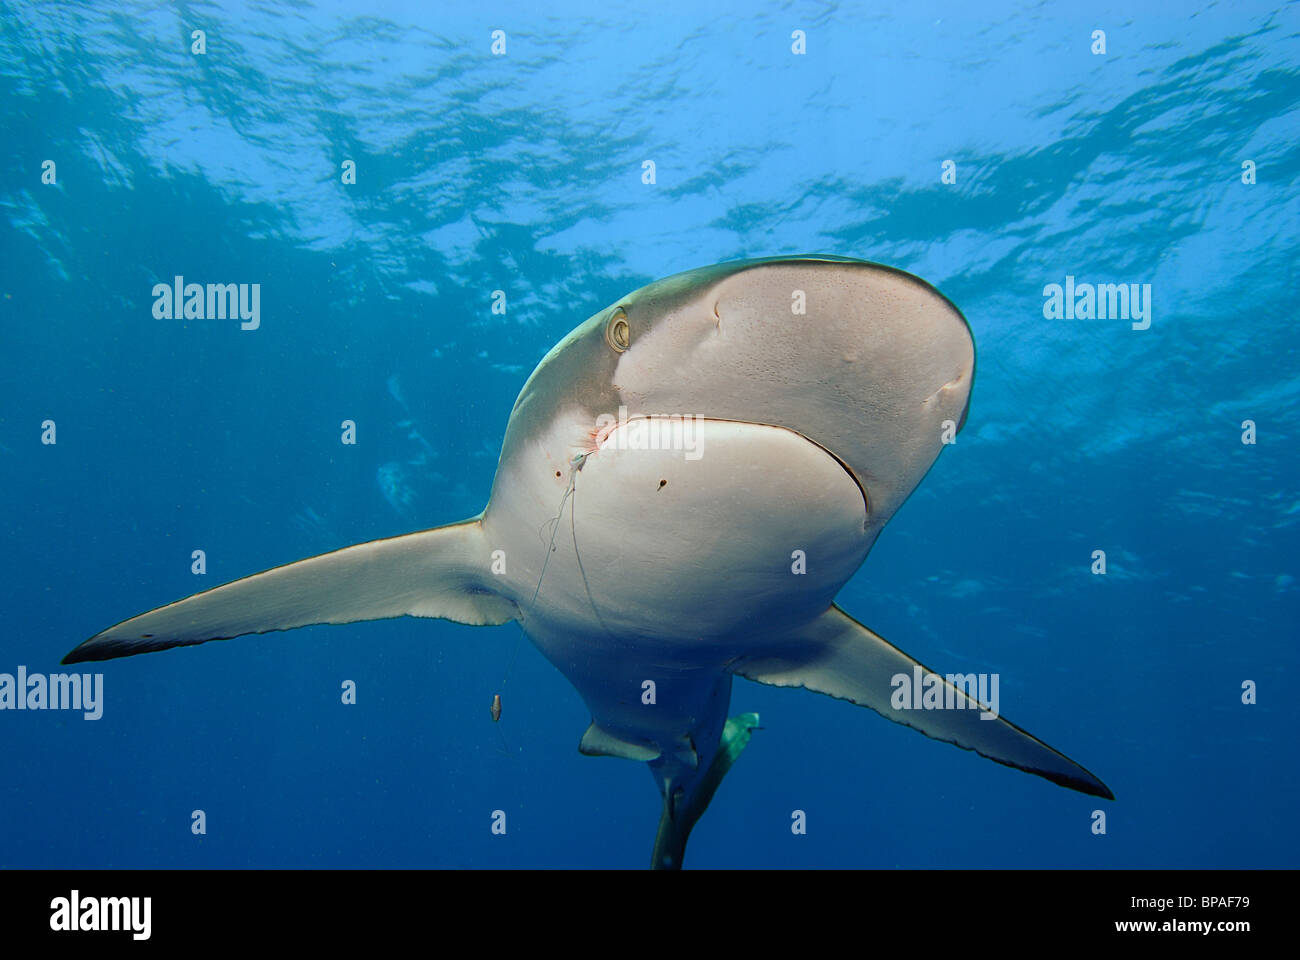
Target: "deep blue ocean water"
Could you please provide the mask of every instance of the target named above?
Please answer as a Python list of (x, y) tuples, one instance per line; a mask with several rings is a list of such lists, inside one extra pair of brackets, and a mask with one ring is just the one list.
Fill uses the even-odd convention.
[[(1100, 775), (1118, 799), (1102, 803), (925, 738), (842, 701), (736, 681), (732, 711), (758, 710), (764, 722), (691, 838), (688, 867), (1296, 867), (1300, 374), (1295, 311), (1300, 210), (1300, 9), (1275, 3), (671, 4), (480, 4), (471, 12), (411, 3), (4, 3), (0, 31), (0, 505), (0, 672), (56, 670), (60, 656), (103, 627), (196, 590), (337, 547), (464, 519), (484, 507), (511, 404), (536, 361), (577, 323), (643, 283), (690, 268), (743, 257), (822, 252), (889, 263), (932, 281), (966, 313), (979, 359), (969, 420), (838, 598), (851, 614), (933, 668), (999, 673), (1003, 714)], [(501, 689), (520, 631), (404, 619), (251, 637), (104, 663), (105, 705), (99, 721), (64, 712), (0, 712), (0, 867), (555, 866), (646, 866), (661, 800), (641, 765), (577, 754), (589, 715), (568, 682), (527, 643)], [(195, 281), (260, 283), (261, 322), (155, 319), (151, 287), (179, 274)], [(1151, 284), (1151, 321), (1045, 318), (1043, 288), (1066, 280)], [(338, 442), (343, 419), (359, 424), (355, 447)], [(340, 704), (342, 681), (356, 681), (358, 704)], [(792, 810), (807, 812), (808, 834), (791, 834)], [(487, 715), (496, 691), (506, 707), (499, 727)], [(507, 835), (489, 831), (495, 809), (507, 811)], [(191, 550), (202, 548), (208, 573), (191, 574)], [(1090, 572), (1095, 549), (1107, 551), (1107, 574)], [(191, 833), (193, 810), (206, 811), (207, 834)], [(507, 314), (492, 314), (493, 290), (506, 291)]]

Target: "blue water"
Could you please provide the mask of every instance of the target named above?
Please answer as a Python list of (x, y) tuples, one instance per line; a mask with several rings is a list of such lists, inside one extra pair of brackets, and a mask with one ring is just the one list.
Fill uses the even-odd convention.
[[(112, 623), (210, 585), (349, 544), (463, 519), (485, 505), (509, 409), (530, 370), (555, 341), (593, 312), (652, 279), (722, 260), (813, 251), (881, 261), (926, 277), (964, 310), (979, 359), (969, 421), (838, 598), (849, 612), (933, 668), (1000, 674), (1002, 713), (1100, 775), (1118, 799), (1100, 802), (930, 740), (843, 701), (737, 681), (732, 711), (758, 710), (764, 722), (690, 840), (688, 867), (1274, 867), (1297, 866), (1300, 360), (1295, 333), (1300, 202), (1300, 10), (1272, 3), (1164, 4), (878, 4), (640, 4), (479, 5), (472, 16), (410, 3), (6, 3), (0, 40), (0, 205), (5, 225), (0, 270), (0, 672), (51, 671), (73, 645)], [(105, 663), (104, 715), (0, 711), (0, 867), (646, 866), (661, 802), (651, 779), (635, 762), (581, 757), (575, 747), (590, 718), (570, 685), (526, 642), (502, 691), (519, 630), (406, 619), (250, 637)], [(261, 283), (261, 329), (244, 332), (234, 320), (155, 320), (151, 287), (179, 274), (198, 282)], [(1150, 329), (1119, 319), (1045, 319), (1043, 287), (1065, 280), (1152, 284)], [(355, 447), (338, 442), (343, 419), (359, 424)], [(191, 574), (191, 550), (206, 550), (207, 575)], [(506, 836), (490, 833), (491, 811), (507, 812)], [(794, 809), (807, 812), (808, 834), (791, 834)], [(494, 692), (506, 707), (499, 727), (487, 715)], [(357, 705), (340, 704), (343, 681), (357, 683)], [(1107, 574), (1090, 573), (1095, 549), (1107, 551)], [(191, 53), (193, 29), (206, 30), (206, 54)], [(506, 54), (492, 55), (492, 30), (506, 31)], [(56, 421), (57, 444), (40, 443), (44, 420)], [(492, 291), (506, 291), (507, 314), (492, 314)]]

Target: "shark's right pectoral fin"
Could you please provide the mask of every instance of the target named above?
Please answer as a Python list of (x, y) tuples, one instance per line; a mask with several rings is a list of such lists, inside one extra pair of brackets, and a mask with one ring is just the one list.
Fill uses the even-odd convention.
[(471, 625), (497, 625), (517, 617), (515, 603), (493, 590), (490, 552), (478, 518), (469, 521), (399, 537), (373, 541), (281, 566), (192, 596), (129, 619), (90, 638), (68, 654), (62, 663), (102, 660), (248, 634), (284, 630), (312, 624), (346, 623), (411, 615), (447, 619)]
[[(945, 707), (925, 710), (921, 705), (922, 690), (909, 691), (916, 700), (913, 706), (903, 710), (894, 706), (894, 695), (904, 682), (913, 684), (917, 666), (926, 677), (932, 672), (833, 605), (793, 640), (782, 656), (744, 657), (730, 665), (731, 672), (755, 681), (780, 686), (802, 687), (868, 707), (889, 719), (914, 728), (925, 735), (973, 751), (992, 760), (1045, 778), (1059, 785), (1106, 799), (1114, 799), (1108, 787), (1086, 769), (1000, 716), (985, 718), (974, 700), (942, 676), (936, 679)], [(893, 682), (901, 675), (906, 681)]]

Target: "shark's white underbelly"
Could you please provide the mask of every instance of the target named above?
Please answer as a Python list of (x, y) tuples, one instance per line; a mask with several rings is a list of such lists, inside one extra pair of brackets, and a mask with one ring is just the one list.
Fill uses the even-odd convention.
[(741, 653), (754, 654), (825, 611), (838, 590), (860, 565), (872, 541), (863, 492), (841, 464), (818, 445), (787, 429), (729, 421), (703, 420), (694, 425), (696, 443), (692, 449), (639, 449), (621, 427), (609, 434), (603, 447), (582, 457), (581, 442), (537, 445), (524, 462), (503, 466), (519, 474), (506, 489), (531, 493), (491, 504), (483, 520), (489, 544), (506, 543), (506, 569), (525, 632), (580, 692), (598, 723), (614, 732), (639, 728), (642, 739), (678, 736), (694, 728), (718, 681), (719, 669)]

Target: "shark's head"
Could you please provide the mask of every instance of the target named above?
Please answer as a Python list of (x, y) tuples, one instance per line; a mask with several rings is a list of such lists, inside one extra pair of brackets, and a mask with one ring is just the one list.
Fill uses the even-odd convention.
[[(867, 507), (866, 528), (871, 539), (917, 486), (943, 447), (965, 423), (974, 371), (974, 344), (962, 312), (928, 283), (903, 271), (868, 262), (827, 256), (798, 256), (734, 262), (688, 271), (642, 287), (599, 311), (561, 340), (538, 366), (516, 402), (501, 459), (507, 464), (534, 449), (552, 450), (538, 474), (563, 490), (572, 456), (599, 443), (601, 425), (619, 417), (678, 417), (768, 425), (797, 433), (834, 456), (858, 484)], [(543, 489), (543, 501), (559, 495)]]
[(575, 332), (597, 342), (612, 366), (612, 383), (631, 415), (681, 415), (769, 424), (797, 432), (834, 454), (857, 480), (868, 500), (869, 523), (877, 528), (892, 515), (920, 481), (944, 445), (965, 423), (974, 371), (974, 345), (962, 312), (929, 284), (905, 272), (868, 262), (828, 257), (789, 257), (731, 263), (687, 272), (650, 284), (615, 302)]

